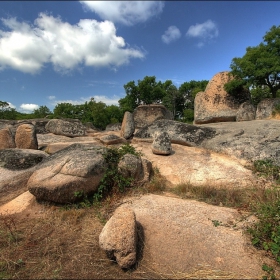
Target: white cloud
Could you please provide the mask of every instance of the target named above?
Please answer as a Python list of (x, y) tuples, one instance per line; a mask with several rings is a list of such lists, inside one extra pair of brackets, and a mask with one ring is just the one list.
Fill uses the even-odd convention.
[(186, 34), (187, 36), (192, 37), (196, 37), (206, 39), (212, 39), (218, 36), (219, 33), (217, 25), (211, 20), (207, 20), (207, 21), (203, 23), (190, 26)]
[(53, 100), (57, 97), (55, 96), (48, 96), (49, 101), (50, 100)]
[(122, 37), (116, 36), (116, 29), (113, 23), (109, 21), (100, 22), (90, 19), (82, 19), (75, 25), (64, 22), (59, 18), (55, 18), (42, 12), (32, 25), (22, 22), (18, 22), (16, 18), (2, 19), (3, 24), (12, 31), (0, 31), (0, 70), (10, 67), (23, 72), (34, 74), (40, 71), (46, 63), (52, 63), (55, 70), (64, 73), (80, 67), (81, 65), (98, 67), (102, 66), (117, 67), (128, 63), (131, 58), (144, 58), (145, 54), (142, 50), (135, 48), (130, 48)]
[(24, 103), (20, 105), (20, 109), (25, 112), (32, 112), (34, 110), (39, 108), (39, 105), (33, 104), (24, 104)]
[(178, 39), (181, 37), (181, 33), (179, 29), (175, 26), (170, 26), (161, 37), (163, 42), (167, 44), (169, 44), (169, 43)]
[(163, 11), (164, 5), (164, 1), (79, 1), (86, 9), (94, 12), (98, 14), (102, 19), (109, 20), (115, 22), (120, 22), (126, 25), (133, 25), (139, 22), (145, 22), (150, 18), (159, 14)]
[(9, 102), (6, 103), (8, 103), (10, 108), (16, 109), (16, 106)]
[(97, 102), (102, 102), (106, 104), (107, 105), (118, 105), (118, 100), (122, 97), (114, 96), (111, 98), (108, 97), (103, 95), (96, 95), (94, 96), (86, 97), (82, 97), (78, 100), (70, 100), (72, 99), (64, 100), (54, 100), (54, 98), (51, 102), (51, 105), (55, 106), (60, 103), (69, 103), (74, 105), (78, 105), (83, 104), (86, 102), (89, 102), (91, 98), (95, 98), (93, 99)]

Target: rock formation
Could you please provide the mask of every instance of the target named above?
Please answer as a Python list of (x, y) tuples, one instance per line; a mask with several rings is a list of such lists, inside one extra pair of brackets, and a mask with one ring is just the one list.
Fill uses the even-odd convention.
[(5, 128), (2, 128), (0, 131), (0, 150), (3, 149), (11, 148), (15, 148), (16, 146), (14, 137), (12, 131), (12, 126), (5, 126)]
[(20, 149), (33, 149), (37, 150), (38, 148), (38, 143), (36, 133), (35, 126), (31, 124), (23, 124), (17, 127), (15, 138), (16, 147)]
[(122, 123), (120, 134), (120, 136), (126, 139), (129, 139), (133, 134), (135, 130), (135, 126), (133, 116), (130, 112), (125, 112)]
[(105, 250), (109, 258), (113, 259), (115, 258), (120, 267), (124, 269), (128, 269), (136, 263), (136, 258), (137, 254), (136, 250), (137, 240), (137, 231), (135, 215), (131, 209), (122, 207), (115, 210), (114, 214), (106, 224), (103, 229), (99, 237), (99, 244), (102, 249)]
[(251, 121), (255, 119), (256, 115), (256, 109), (254, 105), (247, 101), (247, 102), (242, 103), (237, 111), (236, 116), (236, 120), (237, 122), (242, 121)]
[(103, 144), (107, 145), (111, 145), (115, 144), (124, 143), (126, 142), (126, 139), (125, 139), (113, 134), (108, 134), (110, 135), (105, 135), (101, 137), (100, 136), (100, 140)]
[(67, 136), (71, 137), (75, 137), (84, 136), (86, 128), (83, 125), (79, 120), (75, 121), (71, 121), (59, 119), (52, 119), (47, 123), (46, 128), (47, 131), (52, 133), (54, 134)]
[(171, 153), (172, 149), (171, 144), (171, 140), (168, 133), (164, 131), (159, 131), (154, 133), (154, 140), (152, 144), (152, 151), (154, 154), (163, 155), (168, 155)]
[(136, 128), (142, 128), (153, 123), (154, 121), (164, 119), (172, 120), (173, 119), (173, 115), (172, 114), (165, 106), (156, 104), (153, 104), (149, 105), (141, 105), (136, 108), (133, 113), (133, 116)]
[(194, 103), (194, 123), (197, 124), (209, 123), (216, 122), (235, 121), (238, 108), (241, 103), (237, 100), (228, 94), (224, 89), (225, 84), (232, 80), (232, 76), (229, 75), (229, 72), (225, 71), (217, 74), (210, 80), (204, 92), (200, 92), (196, 95)]
[(262, 100), (257, 106), (256, 115), (256, 119), (258, 120), (271, 118), (274, 110), (276, 106), (280, 104), (280, 98), (269, 98)]

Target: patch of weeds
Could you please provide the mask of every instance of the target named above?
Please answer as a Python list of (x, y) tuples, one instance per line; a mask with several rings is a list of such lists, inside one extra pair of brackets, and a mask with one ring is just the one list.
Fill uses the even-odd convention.
[(212, 220), (213, 225), (216, 227), (223, 225), (222, 224), (222, 222), (217, 220)]
[(263, 264), (262, 266), (262, 270), (266, 272), (267, 274), (268, 275), (261, 277), (265, 280), (272, 279), (276, 279), (276, 277), (274, 273), (274, 268), (271, 267), (266, 264)]
[(143, 186), (142, 190), (149, 193), (156, 193), (164, 191), (167, 187), (167, 182), (165, 178), (161, 175), (158, 169), (159, 168), (153, 168), (150, 182), (149, 182)]
[(252, 236), (252, 244), (258, 248), (263, 249), (270, 252), (274, 257), (279, 264), (280, 262), (280, 201), (279, 199), (275, 201), (272, 201), (260, 204), (256, 212), (256, 216), (258, 217), (259, 221), (249, 228), (248, 227), (248, 231)]
[(272, 112), (272, 116), (275, 117), (275, 116), (280, 114), (280, 104), (279, 104), (275, 105), (275, 106)]
[(279, 184), (280, 174), (280, 167), (274, 164), (274, 162), (270, 159), (266, 159), (264, 160), (260, 160), (254, 161), (254, 167), (253, 171), (261, 176), (277, 181)]

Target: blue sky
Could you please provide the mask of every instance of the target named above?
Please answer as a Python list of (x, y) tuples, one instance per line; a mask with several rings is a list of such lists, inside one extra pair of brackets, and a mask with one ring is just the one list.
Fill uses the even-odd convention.
[(280, 2), (276, 1), (114, 1), (4, 1), (0, 1), (0, 100), (8, 102), (17, 110), (23, 112), (30, 112), (42, 105), (47, 105), (52, 111), (57, 103), (68, 102), (75, 104), (83, 103), (92, 97), (109, 105), (116, 104), (119, 99), (125, 96), (123, 85), (133, 80), (137, 82), (147, 76), (156, 76), (158, 81), (170, 79), (178, 88), (182, 83), (192, 80), (209, 80), (218, 72), (229, 70), (232, 58), (244, 56), (247, 47), (258, 45), (267, 31), (274, 25), (280, 25)]

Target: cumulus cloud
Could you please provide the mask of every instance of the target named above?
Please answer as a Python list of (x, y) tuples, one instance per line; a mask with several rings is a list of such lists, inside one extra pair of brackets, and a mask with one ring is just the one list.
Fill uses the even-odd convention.
[(113, 22), (120, 22), (126, 25), (133, 25), (140, 22), (145, 22), (150, 18), (154, 16), (158, 15), (163, 11), (164, 5), (164, 1), (79, 1), (86, 9), (94, 12), (98, 14), (101, 18), (105, 20), (109, 20)]
[(161, 37), (163, 42), (167, 44), (169, 44), (169, 43), (178, 39), (181, 37), (181, 33), (179, 29), (175, 26), (170, 26)]
[(24, 103), (20, 105), (20, 109), (25, 112), (32, 112), (34, 110), (39, 108), (39, 105), (35, 104), (24, 104)]
[(218, 34), (219, 34), (217, 25), (211, 20), (207, 20), (207, 21), (203, 23), (190, 26), (186, 34), (187, 36), (192, 37), (196, 37), (206, 39), (212, 39), (218, 36)]
[(113, 23), (109, 21), (99, 22), (92, 19), (82, 19), (75, 26), (63, 21), (58, 17), (56, 18), (41, 12), (33, 25), (23, 22), (18, 22), (16, 18), (2, 19), (3, 24), (11, 31), (4, 31), (0, 30), (0, 70), (10, 67), (23, 72), (34, 74), (40, 71), (46, 63), (51, 63), (56, 71), (64, 72), (68, 72), (82, 65), (99, 67), (102, 66), (117, 67), (129, 63), (130, 58), (144, 58), (145, 54), (142, 50), (135, 48), (131, 48), (126, 44), (124, 39), (116, 35), (116, 29)]

